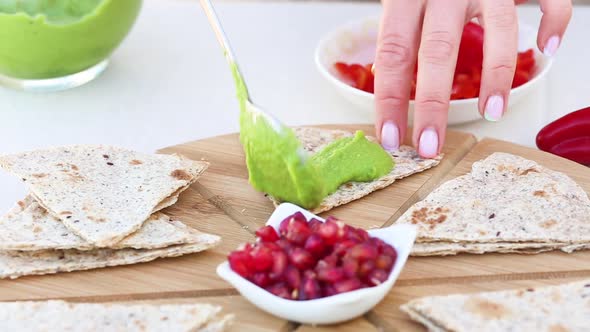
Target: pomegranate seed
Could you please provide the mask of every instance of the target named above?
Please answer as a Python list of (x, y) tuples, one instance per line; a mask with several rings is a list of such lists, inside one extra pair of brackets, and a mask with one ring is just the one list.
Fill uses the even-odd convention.
[(339, 222), (339, 219), (333, 216), (328, 216), (326, 219), (326, 223), (333, 223), (335, 224)]
[(284, 252), (280, 251), (277, 251), (272, 253), (273, 262), (271, 277), (272, 279), (276, 279), (283, 275), (284, 271), (286, 270), (287, 266), (288, 257), (287, 256)]
[(273, 256), (270, 250), (266, 248), (259, 247), (255, 247), (250, 254), (252, 259), (253, 265), (253, 269), (258, 272), (266, 271), (270, 269), (273, 265)]
[(360, 288), (361, 286), (361, 281), (357, 278), (352, 278), (344, 280), (334, 283), (334, 287), (337, 294), (343, 293), (355, 290)]
[(357, 242), (355, 242), (351, 240), (344, 240), (344, 241), (336, 243), (334, 246), (333, 253), (335, 255), (342, 256), (348, 252), (350, 251), (350, 249), (357, 245)]
[(265, 287), (270, 284), (271, 281), (269, 275), (263, 272), (259, 272), (257, 273), (256, 273), (252, 276), (251, 281), (260, 287), (264, 288)]
[(279, 233), (280, 235), (284, 235), (287, 233), (290, 223), (294, 221), (300, 221), (306, 223), (307, 223), (307, 219), (305, 217), (301, 212), (298, 212), (284, 219), (280, 224), (279, 229)]
[(368, 243), (363, 243), (361, 244), (355, 245), (348, 253), (349, 256), (360, 260), (375, 260), (377, 257), (378, 253), (377, 248)]
[(345, 269), (337, 267), (335, 268), (321, 268), (317, 270), (317, 276), (318, 280), (328, 282), (335, 282), (343, 279), (345, 275), (344, 270)]
[(359, 264), (357, 260), (352, 258), (347, 258), (343, 260), (342, 267), (344, 271), (344, 274), (348, 277), (352, 277), (357, 275), (359, 268)]
[(378, 238), (370, 238), (369, 241), (373, 246), (381, 250), (382, 252), (383, 247), (387, 244), (385, 242)]
[(332, 245), (337, 242), (338, 238), (338, 226), (333, 222), (326, 222), (319, 226), (317, 233), (324, 239), (327, 244)]
[(292, 215), (292, 217), (293, 219), (307, 223), (307, 219), (303, 213), (301, 212), (296, 212), (296, 213)]
[(326, 248), (324, 242), (324, 240), (317, 234), (311, 234), (313, 235), (309, 236), (305, 243), (304, 248), (306, 250), (316, 256), (323, 254)]
[(308, 225), (312, 232), (317, 232), (319, 228), (323, 223), (317, 219), (313, 218), (309, 221)]
[(251, 274), (249, 266), (251, 259), (250, 255), (244, 251), (235, 251), (229, 254), (228, 259), (231, 269), (243, 277), (247, 278)]
[(385, 271), (381, 269), (375, 269), (369, 274), (368, 279), (370, 285), (374, 286), (379, 285), (386, 281), (388, 277), (388, 273)]
[(375, 261), (375, 264), (376, 268), (381, 269), (385, 271), (390, 271), (393, 265), (393, 258), (389, 256), (382, 254), (380, 255), (379, 255)]
[(264, 242), (273, 242), (278, 241), (279, 237), (275, 229), (271, 226), (268, 226), (268, 225), (263, 227), (256, 231), (256, 235)]
[(315, 260), (313, 256), (307, 251), (301, 248), (293, 248), (289, 253), (289, 259), (292, 264), (299, 269), (303, 270), (307, 269), (311, 267), (315, 264)]
[(304, 245), (306, 240), (312, 233), (306, 221), (301, 221), (296, 219), (292, 219), (288, 225), (287, 231), (283, 234), (287, 240), (293, 244)]
[(264, 289), (275, 295), (286, 299), (290, 299), (291, 297), (291, 293), (284, 282), (281, 282), (274, 284)]
[(366, 241), (370, 239), (370, 237), (367, 231), (363, 229), (359, 228), (355, 230), (358, 235), (362, 240), (361, 242)]
[(287, 230), (288, 230), (288, 226), (291, 220), (292, 220), (292, 216), (290, 216), (286, 218), (279, 224), (279, 234), (282, 235), (286, 234)]
[(288, 251), (291, 247), (292, 249), (292, 244), (287, 240), (283, 238), (281, 238), (281, 239), (275, 242), (275, 244), (285, 251)]
[(303, 277), (306, 278), (316, 279), (317, 277), (317, 275), (315, 271), (310, 269), (311, 270), (305, 270), (303, 273)]
[(257, 245), (262, 248), (265, 248), (271, 251), (282, 251), (282, 248), (274, 242), (261, 242), (257, 244)]
[(248, 253), (253, 249), (252, 244), (248, 243), (246, 243), (241, 245), (240, 245), (237, 250), (240, 251), (242, 251)]
[(333, 254), (332, 255), (325, 257), (322, 261), (323, 263), (321, 264), (325, 264), (326, 267), (334, 267), (338, 265), (339, 257)]
[(315, 299), (321, 297), (321, 290), (318, 281), (314, 278), (304, 278), (299, 291), (299, 300), (308, 300)]
[(360, 266), (358, 271), (358, 275), (362, 278), (364, 278), (368, 276), (375, 268), (375, 264), (374, 261), (364, 261)]
[(392, 257), (392, 258), (394, 262), (397, 258), (397, 253), (395, 249), (390, 245), (389, 244), (385, 244), (382, 248), (382, 254), (385, 255)]
[(285, 272), (284, 278), (289, 286), (290, 288), (297, 289), (300, 287), (301, 281), (301, 275), (298, 269), (293, 266), (288, 266)]
[(322, 292), (323, 296), (326, 297), (330, 296), (335, 295), (337, 294), (336, 290), (333, 285), (329, 284), (327, 284), (323, 287)]
[(350, 226), (340, 222), (339, 225), (339, 229), (340, 229), (339, 233), (341, 234), (340, 237), (354, 241), (358, 243), (362, 242), (361, 239), (356, 232), (354, 228)]

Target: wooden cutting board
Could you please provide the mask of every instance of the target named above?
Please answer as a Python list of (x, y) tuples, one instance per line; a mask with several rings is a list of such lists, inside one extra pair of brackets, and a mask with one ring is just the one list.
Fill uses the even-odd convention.
[[(227, 254), (241, 243), (254, 241), (253, 231), (264, 224), (274, 207), (264, 195), (255, 191), (248, 183), (243, 153), (236, 133), (183, 144), (163, 149), (162, 153), (179, 153), (195, 160), (207, 160), (212, 164), (201, 179), (183, 194), (176, 205), (165, 212), (202, 231), (223, 236), (223, 242), (219, 247), (204, 253), (128, 266), (44, 276), (27, 277), (14, 280), (0, 280), (0, 301), (13, 300), (60, 298), (76, 301), (106, 302), (111, 301), (125, 301), (210, 302), (224, 305), (225, 311), (237, 313), (238, 322), (234, 331), (330, 331), (334, 329), (349, 331), (367, 330), (372, 331), (423, 331), (422, 327), (410, 321), (398, 308), (400, 304), (419, 296), (504, 289), (562, 283), (590, 277), (590, 251), (569, 254), (554, 252), (535, 255), (495, 254), (442, 257), (414, 257), (409, 260), (396, 285), (383, 302), (365, 316), (340, 326), (320, 328), (295, 324), (272, 317), (259, 310), (238, 295), (232, 287), (216, 276), (215, 267), (225, 259)], [(444, 151), (445, 157), (440, 165), (427, 171), (396, 182), (391, 186), (362, 199), (330, 211), (323, 215), (334, 215), (353, 225), (366, 228), (388, 226), (413, 204), (423, 198), (443, 181), (468, 172), (472, 163), (498, 151), (513, 153), (536, 161), (555, 170), (567, 173), (590, 193), (590, 170), (580, 165), (536, 150), (497, 140), (485, 139), (479, 142), (470, 134), (449, 131)], [(330, 125), (321, 127), (351, 130), (361, 129), (370, 134), (374, 132), (370, 125)]]

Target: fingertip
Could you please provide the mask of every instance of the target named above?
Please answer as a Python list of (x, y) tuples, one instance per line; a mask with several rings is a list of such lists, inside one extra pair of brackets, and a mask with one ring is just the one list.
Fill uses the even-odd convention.
[(381, 136), (380, 141), (383, 148), (388, 151), (395, 151), (399, 149), (400, 143), (400, 133), (399, 126), (391, 120), (387, 120), (389, 121), (384, 122), (381, 131)]
[(557, 35), (552, 35), (554, 36), (549, 37), (544, 44), (543, 49), (541, 50), (545, 56), (550, 57), (554, 56), (558, 49), (560, 44), (561, 38)]
[(497, 95), (492, 95), (487, 98), (483, 112), (483, 116), (487, 121), (494, 122), (500, 121), (505, 111), (505, 103), (503, 95), (495, 94)]
[(419, 135), (417, 146), (418, 153), (421, 157), (426, 158), (432, 158), (436, 157), (439, 153), (440, 149), (440, 136), (436, 128), (432, 127), (428, 127), (423, 129)]

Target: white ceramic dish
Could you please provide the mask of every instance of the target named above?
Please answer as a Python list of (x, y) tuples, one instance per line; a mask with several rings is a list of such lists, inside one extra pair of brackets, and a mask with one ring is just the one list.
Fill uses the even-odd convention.
[[(360, 110), (367, 114), (367, 119), (372, 121), (374, 117), (374, 95), (352, 87), (338, 78), (333, 68), (334, 63), (340, 61), (366, 64), (374, 61), (378, 27), (378, 17), (370, 17), (342, 25), (331, 32), (320, 41), (315, 53), (315, 63), (321, 75), (346, 99)], [(534, 89), (539, 89), (539, 83), (548, 72), (552, 64), (551, 59), (547, 58), (538, 50), (535, 42), (536, 38), (536, 30), (520, 21), (519, 26), (519, 50), (523, 51), (528, 49), (533, 48), (537, 65), (534, 77), (528, 82), (517, 88), (511, 90), (508, 107), (517, 103)], [(449, 124), (458, 124), (483, 119), (478, 112), (478, 98), (456, 100), (450, 101), (449, 116), (448, 120)], [(409, 122), (413, 119), (414, 102), (410, 101), (409, 112), (410, 110)]]
[[(381, 239), (391, 245), (396, 249), (398, 256), (388, 279), (382, 285), (358, 290), (329, 297), (306, 301), (296, 301), (283, 299), (270, 293), (247, 280), (231, 270), (228, 262), (221, 263), (217, 269), (218, 275), (231, 284), (247, 299), (259, 308), (278, 317), (291, 321), (309, 324), (333, 324), (349, 320), (362, 315), (371, 309), (385, 297), (394, 284), (406, 262), (416, 236), (415, 226), (407, 225), (399, 225), (386, 228), (369, 230), (370, 235)], [(277, 230), (282, 220), (300, 210), (308, 219), (315, 218), (323, 222), (323, 219), (293, 204), (283, 203), (277, 208), (269, 219), (266, 225), (271, 225)]]

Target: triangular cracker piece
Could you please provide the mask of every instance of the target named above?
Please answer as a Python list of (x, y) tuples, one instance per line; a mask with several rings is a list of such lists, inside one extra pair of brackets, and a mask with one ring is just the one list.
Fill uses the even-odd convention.
[(15, 251), (0, 251), (0, 278), (9, 278), (14, 279), (22, 276), (52, 274), (60, 272), (66, 272), (140, 263), (154, 260), (158, 258), (173, 257), (204, 251), (219, 244), (221, 240), (218, 236), (202, 233), (187, 227), (191, 234), (190, 239), (184, 244), (175, 245), (156, 249), (97, 249), (84, 251), (74, 250)]
[(469, 331), (487, 332), (497, 331), (588, 331), (590, 324), (590, 280), (548, 287), (471, 294), (427, 297), (414, 300), (401, 306), (401, 310), (409, 314), (411, 318), (423, 324), (431, 331), (452, 331), (456, 332)]
[[(228, 326), (233, 316), (219, 317), (222, 307), (205, 304), (125, 304), (103, 303), (73, 303), (54, 300), (50, 301), (30, 302), (0, 302), (0, 331), (26, 331), (35, 332), (48, 331), (81, 332), (92, 331), (113, 332), (117, 331), (140, 332), (173, 331), (184, 332), (207, 331), (221, 331)], [(221, 327), (214, 330), (210, 326)]]
[[(437, 245), (452, 244), (449, 249), (439, 251), (477, 252), (522, 250), (532, 252), (537, 249), (562, 249), (567, 252), (583, 248), (590, 243), (590, 201), (584, 190), (565, 174), (550, 170), (532, 161), (506, 153), (495, 153), (484, 160), (474, 163), (471, 172), (442, 184), (424, 199), (413, 206), (395, 223), (406, 223), (418, 226), (417, 244), (421, 244), (423, 250), (428, 244)], [(468, 244), (471, 249), (465, 250), (460, 248)], [(493, 244), (498, 242), (498, 248), (494, 248)]]
[[(385, 188), (398, 180), (431, 168), (439, 164), (442, 156), (432, 159), (421, 159), (414, 149), (408, 146), (401, 146), (399, 150), (391, 153), (395, 163), (393, 170), (388, 174), (371, 182), (352, 182), (344, 184), (335, 192), (325, 198), (318, 207), (311, 211), (316, 214), (330, 210), (338, 206), (343, 205), (366, 196), (375, 191)], [(304, 149), (313, 154), (319, 151), (328, 144), (340, 138), (353, 136), (353, 133), (340, 130), (332, 130), (308, 127), (294, 128), (295, 135), (302, 143)], [(270, 198), (276, 206), (282, 203), (271, 197)]]
[[(66, 249), (89, 250), (95, 247), (69, 230), (63, 223), (45, 210), (32, 197), (28, 196), (9, 212), (0, 219), (0, 251), (13, 250), (25, 250), (29, 251), (53, 249)], [(138, 231), (112, 246), (113, 249), (131, 248), (136, 249), (149, 249), (166, 247), (172, 245), (185, 243), (190, 240), (192, 236), (187, 226), (179, 221), (174, 221), (164, 214), (158, 212), (151, 216)]]
[(0, 166), (23, 179), (27, 183), (32, 194), (42, 206), (61, 220), (73, 232), (95, 246), (104, 247), (112, 246), (141, 227), (155, 209), (164, 207), (174, 202), (179, 191), (188, 186), (207, 168), (208, 163), (190, 161), (176, 155), (149, 155), (115, 147), (95, 145), (78, 145), (41, 150), (0, 157)]

